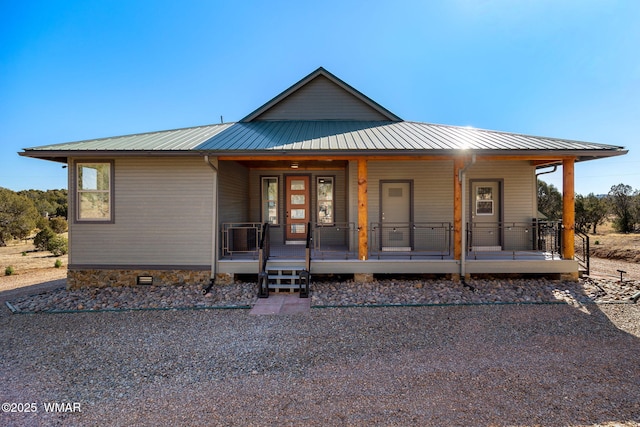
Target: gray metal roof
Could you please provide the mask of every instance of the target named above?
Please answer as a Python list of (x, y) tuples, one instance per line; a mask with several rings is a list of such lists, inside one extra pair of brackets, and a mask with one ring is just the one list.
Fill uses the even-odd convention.
[(588, 158), (625, 154), (623, 147), (555, 138), (525, 135), (481, 129), (405, 121), (373, 122), (339, 121), (264, 121), (229, 123), (98, 139), (28, 148), (21, 155), (45, 158), (79, 155), (120, 152), (129, 153), (138, 152), (164, 154), (180, 152), (192, 152), (216, 154), (266, 154), (285, 151), (289, 154), (320, 154), (328, 152), (350, 154), (450, 154), (455, 151), (464, 149), (479, 152), (489, 152), (499, 155), (506, 155), (516, 152), (575, 152)]

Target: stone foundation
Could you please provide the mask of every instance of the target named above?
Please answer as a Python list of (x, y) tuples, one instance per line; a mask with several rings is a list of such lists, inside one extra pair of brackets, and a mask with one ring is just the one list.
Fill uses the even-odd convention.
[(117, 286), (137, 286), (137, 276), (153, 276), (153, 285), (161, 285), (200, 284), (204, 286), (208, 284), (210, 280), (210, 271), (196, 270), (69, 270), (67, 276), (67, 289), (75, 289), (91, 287), (95, 287), (99, 288)]
[(357, 283), (372, 283), (374, 280), (374, 275), (371, 273), (354, 273), (354, 281)]
[(233, 284), (235, 280), (234, 278), (234, 274), (232, 273), (218, 273), (216, 274), (215, 283), (217, 285), (226, 285)]
[(575, 282), (579, 281), (579, 272), (572, 272), (570, 273), (564, 273), (560, 274), (560, 279), (566, 281), (570, 281)]

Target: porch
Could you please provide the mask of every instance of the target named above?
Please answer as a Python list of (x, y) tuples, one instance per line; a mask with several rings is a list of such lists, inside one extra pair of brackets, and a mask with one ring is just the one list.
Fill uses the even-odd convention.
[[(306, 241), (288, 242), (272, 237), (282, 235), (264, 224), (256, 223), (226, 223), (221, 226), (221, 252), (217, 272), (229, 274), (256, 274), (260, 273), (261, 245), (268, 245), (268, 262), (274, 268), (304, 263), (308, 255), (311, 274), (424, 274), (453, 275), (461, 273), (461, 266), (464, 274), (529, 274), (536, 273), (559, 274), (577, 272), (577, 262), (573, 260), (563, 260), (561, 254), (561, 223), (532, 220), (527, 223), (466, 224), (466, 247), (460, 260), (454, 258), (452, 238), (454, 234), (453, 225), (447, 222), (429, 223), (397, 223), (391, 224), (371, 223), (367, 231), (369, 244), (366, 259), (358, 258), (358, 229), (354, 223), (337, 223), (330, 226), (310, 223), (306, 225), (309, 243), (307, 248)], [(477, 242), (486, 242), (497, 235), (499, 245), (478, 245)]]

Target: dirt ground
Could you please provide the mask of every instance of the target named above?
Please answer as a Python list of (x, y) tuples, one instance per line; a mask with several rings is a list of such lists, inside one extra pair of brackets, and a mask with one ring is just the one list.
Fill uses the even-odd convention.
[(630, 234), (608, 233), (602, 234), (590, 235), (590, 251), (591, 255), (599, 258), (621, 260), (629, 262), (633, 262), (640, 263), (640, 234)]
[[(32, 240), (28, 240), (27, 242), (23, 241), (10, 243), (7, 247), (0, 247), (0, 292), (34, 284), (41, 283), (66, 278), (68, 259), (67, 255), (57, 257), (46, 251), (36, 251)], [(10, 276), (5, 275), (5, 269), (9, 266), (13, 267), (14, 273)], [(61, 268), (55, 268), (55, 264), (58, 259), (62, 262)]]

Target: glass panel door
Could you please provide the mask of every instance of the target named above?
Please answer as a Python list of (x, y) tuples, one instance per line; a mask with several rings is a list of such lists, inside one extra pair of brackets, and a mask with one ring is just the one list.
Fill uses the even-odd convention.
[(309, 176), (285, 176), (286, 200), (286, 222), (285, 237), (287, 241), (298, 241), (306, 239), (306, 228), (310, 218), (310, 180)]

